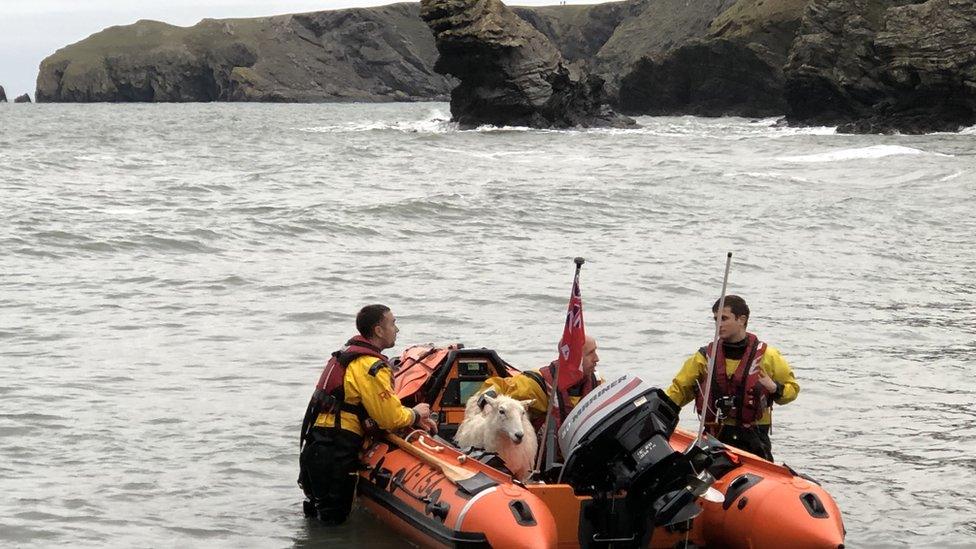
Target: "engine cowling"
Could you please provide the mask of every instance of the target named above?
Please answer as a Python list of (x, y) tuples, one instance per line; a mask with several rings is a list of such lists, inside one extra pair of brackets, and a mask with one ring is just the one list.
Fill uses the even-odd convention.
[(576, 406), (559, 430), (559, 445), (565, 460), (560, 476), (562, 481), (571, 485), (578, 494), (593, 495), (597, 500), (620, 501), (614, 494), (626, 494), (623, 499), (630, 516), (629, 525), (631, 531), (639, 536), (647, 534), (653, 527), (689, 520), (702, 511), (696, 500), (712, 481), (711, 477), (695, 474), (707, 466), (709, 457), (696, 446), (686, 453), (675, 451), (668, 441), (678, 422), (679, 408), (660, 390), (634, 376), (624, 375), (597, 388)]

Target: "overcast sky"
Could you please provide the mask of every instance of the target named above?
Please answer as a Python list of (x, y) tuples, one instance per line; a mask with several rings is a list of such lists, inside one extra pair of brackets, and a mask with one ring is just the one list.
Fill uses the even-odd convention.
[[(169, 0), (165, 2), (158, 0), (0, 0), (0, 86), (4, 87), (9, 100), (26, 92), (33, 98), (38, 68), (41, 61), (58, 49), (81, 40), (109, 26), (130, 24), (140, 19), (152, 19), (182, 26), (190, 26), (205, 18), (253, 17), (364, 6), (386, 5), (393, 2), (370, 0)], [(517, 0), (514, 5), (557, 5), (560, 0)], [(593, 4), (601, 0), (567, 0), (571, 4)]]

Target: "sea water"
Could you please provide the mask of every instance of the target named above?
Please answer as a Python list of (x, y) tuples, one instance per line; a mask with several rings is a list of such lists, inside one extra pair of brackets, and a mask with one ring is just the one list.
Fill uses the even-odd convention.
[[(830, 128), (786, 129), (771, 119), (640, 118), (640, 129), (559, 131), (500, 128), (459, 131), (450, 123), (447, 104), (374, 105), (0, 105), (0, 546), (259, 547), (401, 546), (400, 540), (360, 509), (343, 528), (325, 529), (303, 519), (297, 478), (298, 428), (309, 396), (327, 355), (353, 333), (355, 311), (374, 301), (392, 306), (401, 330), (395, 353), (416, 342), (490, 347), (519, 368), (537, 368), (554, 358), (570, 290), (574, 255), (587, 258), (581, 277), (586, 331), (597, 338), (605, 376), (628, 372), (665, 387), (684, 360), (712, 336), (710, 306), (720, 291), (726, 251), (734, 252), (729, 292), (744, 295), (753, 310), (748, 328), (785, 354), (802, 388), (797, 401), (774, 410), (773, 448), (776, 459), (819, 480), (842, 508), (850, 546), (941, 547), (976, 543), (976, 304), (976, 133), (912, 136), (838, 135)], [(690, 405), (681, 415), (684, 427), (695, 426)]]

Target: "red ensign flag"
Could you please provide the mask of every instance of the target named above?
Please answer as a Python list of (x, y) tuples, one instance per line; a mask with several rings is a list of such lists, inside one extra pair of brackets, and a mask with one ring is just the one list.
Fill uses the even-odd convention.
[(579, 281), (579, 274), (582, 261), (578, 261), (576, 270), (563, 334), (558, 347), (559, 354), (558, 359), (558, 389), (564, 390), (580, 381), (583, 376), (581, 368), (582, 351), (585, 340), (585, 334), (581, 295)]

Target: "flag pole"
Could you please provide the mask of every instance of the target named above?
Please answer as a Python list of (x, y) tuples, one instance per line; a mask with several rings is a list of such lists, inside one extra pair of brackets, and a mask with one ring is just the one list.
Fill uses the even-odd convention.
[[(554, 461), (555, 446), (554, 444), (555, 438), (555, 431), (552, 414), (554, 408), (559, 410), (557, 401), (558, 397), (558, 384), (560, 373), (557, 359), (548, 398), (549, 405), (548, 407), (542, 435), (542, 444), (538, 445), (535, 467), (535, 471), (542, 473), (541, 468), (544, 455), (549, 465)], [(571, 293), (571, 302), (573, 297), (581, 268), (585, 261), (583, 257), (577, 257), (573, 259), (576, 266), (574, 276), (573, 289)]]
[(728, 252), (723, 281), (721, 296), (718, 305), (716, 316), (712, 351), (708, 357), (706, 373), (705, 388), (703, 398), (702, 414), (698, 431), (696, 438), (691, 446), (696, 445), (702, 438), (705, 428), (708, 411), (711, 406), (710, 399), (711, 388), (714, 375), (715, 359), (719, 342), (721, 318), (724, 311), (724, 305), (731, 262), (732, 252)]

